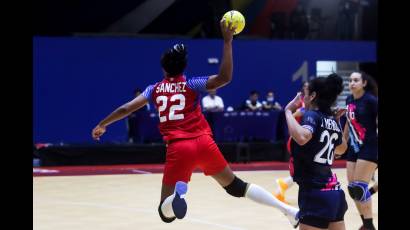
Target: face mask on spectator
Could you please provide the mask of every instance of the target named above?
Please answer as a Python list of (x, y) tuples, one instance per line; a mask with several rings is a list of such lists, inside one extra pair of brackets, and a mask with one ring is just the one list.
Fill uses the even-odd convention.
[(273, 102), (274, 101), (274, 97), (267, 97), (267, 101), (269, 102)]

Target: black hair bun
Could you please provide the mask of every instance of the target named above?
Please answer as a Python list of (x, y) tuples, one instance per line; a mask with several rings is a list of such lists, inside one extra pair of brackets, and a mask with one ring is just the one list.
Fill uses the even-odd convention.
[(326, 79), (326, 85), (330, 91), (334, 92), (338, 95), (342, 92), (344, 88), (343, 84), (343, 80), (342, 77), (341, 77), (335, 73), (331, 73)]

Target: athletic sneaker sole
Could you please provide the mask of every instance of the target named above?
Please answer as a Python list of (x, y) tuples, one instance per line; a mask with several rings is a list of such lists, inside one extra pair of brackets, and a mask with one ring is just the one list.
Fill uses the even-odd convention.
[(172, 203), (172, 207), (175, 215), (178, 219), (181, 219), (185, 217), (187, 210), (187, 204), (184, 198), (185, 198), (185, 194), (187, 193), (187, 183), (180, 181), (178, 181), (175, 186), (175, 196)]

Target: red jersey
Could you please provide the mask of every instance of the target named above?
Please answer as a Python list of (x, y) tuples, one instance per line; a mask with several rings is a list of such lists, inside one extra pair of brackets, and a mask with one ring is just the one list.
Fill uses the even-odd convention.
[(212, 135), (212, 132), (204, 116), (201, 111), (200, 102), (200, 92), (206, 92), (206, 83), (209, 77), (195, 77), (188, 80), (183, 74), (172, 78), (165, 78), (161, 81), (147, 87), (143, 94), (147, 99), (152, 100), (158, 112), (160, 121), (159, 126), (160, 133), (162, 134), (164, 141), (169, 141), (175, 139), (187, 139), (196, 137), (207, 134)]

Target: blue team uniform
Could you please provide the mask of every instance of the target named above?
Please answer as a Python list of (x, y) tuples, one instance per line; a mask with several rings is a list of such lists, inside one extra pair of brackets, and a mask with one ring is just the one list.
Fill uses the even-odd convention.
[(298, 145), (292, 138), (291, 145), (291, 174), (294, 180), (299, 186), (298, 202), (300, 210), (299, 217), (301, 223), (320, 228), (327, 228), (330, 222), (342, 221), (347, 208), (344, 191), (341, 188), (336, 176), (331, 170), (331, 166), (333, 162), (335, 148), (342, 143), (342, 129), (339, 123), (331, 116), (316, 110), (306, 110), (302, 119), (301, 125), (312, 133), (312, 138), (309, 142), (302, 146)]
[(366, 92), (363, 96), (355, 100), (351, 94), (346, 100), (347, 110), (346, 115), (349, 127), (349, 136), (347, 160), (355, 162), (359, 159), (370, 161), (377, 163), (378, 161), (378, 141), (376, 120), (378, 113), (378, 98)]

